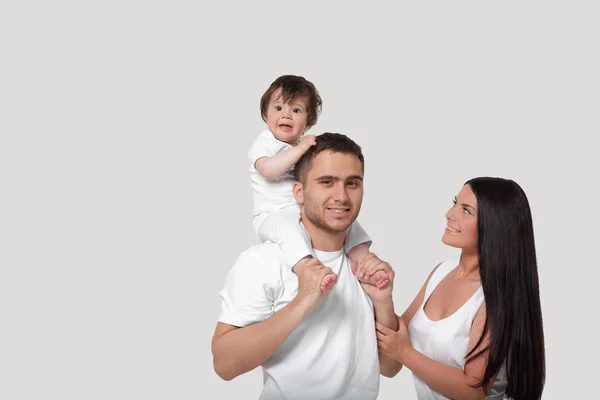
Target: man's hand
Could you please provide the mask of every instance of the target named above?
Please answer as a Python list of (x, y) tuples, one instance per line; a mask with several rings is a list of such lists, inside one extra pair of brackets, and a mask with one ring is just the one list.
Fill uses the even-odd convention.
[[(324, 297), (328, 294), (335, 284), (337, 280), (337, 276), (330, 268), (325, 266), (317, 258), (312, 258), (304, 263), (298, 272), (298, 283), (299, 287), (297, 296), (295, 300), (300, 304), (304, 305), (307, 314), (313, 311), (321, 302)], [(324, 291), (321, 290), (323, 280), (328, 275), (328, 288)]]
[(374, 303), (392, 303), (392, 298), (393, 284), (395, 273), (390, 264), (380, 259), (374, 253), (370, 253), (361, 260), (360, 264), (353, 265), (355, 276), (360, 279), (371, 276), (378, 271), (383, 271), (387, 273), (389, 283), (385, 287), (381, 288), (375, 285), (365, 282), (361, 282), (362, 287)]

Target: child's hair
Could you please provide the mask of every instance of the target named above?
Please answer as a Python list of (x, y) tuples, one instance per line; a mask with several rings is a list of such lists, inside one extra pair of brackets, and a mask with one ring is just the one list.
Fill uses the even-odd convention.
[(313, 83), (300, 76), (290, 75), (283, 75), (276, 79), (262, 96), (260, 102), (260, 107), (262, 119), (266, 121), (267, 108), (272, 95), (277, 89), (281, 88), (281, 98), (284, 103), (300, 98), (306, 98), (307, 104), (307, 126), (311, 127), (315, 125), (322, 108), (322, 101), (318, 92)]

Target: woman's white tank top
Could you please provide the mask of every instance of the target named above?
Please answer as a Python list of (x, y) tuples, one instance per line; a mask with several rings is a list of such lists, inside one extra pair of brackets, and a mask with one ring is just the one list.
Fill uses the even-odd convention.
[[(464, 305), (453, 314), (441, 320), (433, 321), (428, 318), (424, 311), (424, 306), (432, 293), (445, 276), (457, 266), (457, 262), (446, 261), (438, 267), (427, 284), (424, 300), (410, 322), (408, 328), (411, 344), (419, 352), (436, 361), (464, 370), (466, 356), (472, 322), (484, 300), (483, 288), (481, 287), (470, 297)], [(499, 373), (486, 398), (490, 400), (498, 400), (503, 399), (507, 383), (504, 366)], [(448, 398), (430, 389), (426, 384), (413, 374), (418, 400), (441, 399)]]

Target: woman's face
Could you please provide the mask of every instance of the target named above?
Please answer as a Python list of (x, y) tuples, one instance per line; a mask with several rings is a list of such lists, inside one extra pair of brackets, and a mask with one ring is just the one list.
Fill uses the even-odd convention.
[(466, 250), (470, 250), (477, 252), (478, 239), (477, 226), (477, 200), (474, 193), (469, 185), (465, 185), (453, 201), (453, 205), (446, 214), (447, 222), (447, 226), (443, 235), (442, 240), (447, 245)]

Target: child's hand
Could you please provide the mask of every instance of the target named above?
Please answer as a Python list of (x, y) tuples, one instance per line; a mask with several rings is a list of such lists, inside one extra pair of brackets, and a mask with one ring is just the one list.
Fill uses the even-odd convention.
[(306, 135), (301, 141), (298, 146), (301, 148), (303, 153), (305, 153), (311, 147), (315, 145), (316, 145), (316, 137), (313, 135)]

